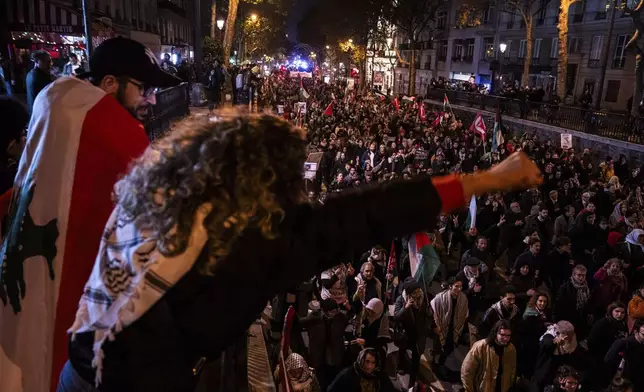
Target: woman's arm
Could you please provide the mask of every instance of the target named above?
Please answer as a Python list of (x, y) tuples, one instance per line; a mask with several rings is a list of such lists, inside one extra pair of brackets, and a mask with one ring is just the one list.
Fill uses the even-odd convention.
[(395, 237), (432, 228), (441, 209), (448, 211), (463, 206), (468, 195), (483, 193), (492, 189), (505, 189), (531, 182), (538, 182), (538, 173), (526, 156), (515, 156), (498, 165), (499, 169), (462, 179), (456, 176), (438, 177), (431, 181), (423, 176), (408, 180), (393, 181), (384, 185), (346, 191), (336, 197), (329, 197), (324, 206), (298, 205), (285, 211), (285, 218), (279, 228), (280, 234), (275, 240), (267, 240), (256, 230), (249, 230), (233, 244), (230, 255), (216, 263), (211, 276), (202, 276), (196, 267), (173, 288), (174, 298), (167, 298), (177, 321), (185, 332), (199, 341), (201, 348), (216, 355), (235, 337), (246, 330), (269, 300), (275, 294), (341, 262), (359, 258), (362, 252), (377, 244), (390, 243)]

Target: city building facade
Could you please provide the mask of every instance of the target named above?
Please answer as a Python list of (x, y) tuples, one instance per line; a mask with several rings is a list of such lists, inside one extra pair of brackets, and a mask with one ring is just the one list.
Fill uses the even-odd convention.
[[(543, 87), (549, 94), (556, 91), (558, 52), (558, 18), (559, 0), (535, 0), (533, 4), (533, 38), (532, 53), (527, 54), (526, 27), (523, 18), (490, 5), (474, 12), (462, 1), (453, 2), (437, 13), (433, 28), (423, 37), (422, 58), (430, 58), (427, 62), (420, 61), (413, 65), (431, 77), (442, 78), (453, 82), (470, 81), (488, 86), (492, 90), (502, 82), (520, 85), (526, 56), (532, 56), (529, 74), (529, 87)], [(630, 15), (620, 8), (616, 10), (612, 34), (608, 36), (611, 19), (610, 0), (589, 0), (573, 4), (569, 9), (568, 59), (565, 103), (576, 104), (585, 90), (591, 93), (594, 101), (601, 98), (601, 108), (617, 112), (629, 110), (633, 96), (635, 56), (627, 50), (626, 45), (635, 31)], [(403, 67), (411, 66), (402, 61), (397, 63), (396, 80), (401, 82), (396, 91), (407, 92), (408, 82), (404, 75), (409, 73)], [(403, 60), (409, 59), (409, 47), (405, 37), (399, 37), (397, 47)], [(607, 61), (602, 96), (597, 96), (604, 57)], [(420, 71), (416, 78), (416, 91), (421, 94), (427, 86)], [(499, 51), (501, 42), (507, 45), (504, 54)], [(429, 64), (429, 69), (424, 71), (425, 64)]]
[[(8, 27), (7, 31), (0, 34), (1, 55), (11, 61), (15, 81), (19, 84), (24, 81), (24, 76), (30, 67), (29, 56), (35, 50), (46, 50), (52, 55), (55, 65), (66, 60), (71, 53), (76, 53), (82, 59), (85, 55), (85, 35), (81, 0), (0, 0), (0, 25)], [(191, 25), (194, 19), (193, 0), (87, 0), (91, 10), (92, 42), (94, 48), (104, 40), (112, 37), (121, 36), (132, 38), (146, 45), (161, 60), (166, 52), (171, 54), (174, 60), (193, 57), (193, 37)]]

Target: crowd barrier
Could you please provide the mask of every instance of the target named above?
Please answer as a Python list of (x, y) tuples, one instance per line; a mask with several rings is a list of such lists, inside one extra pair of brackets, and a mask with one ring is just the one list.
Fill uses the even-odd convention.
[(189, 83), (182, 83), (180, 85), (159, 91), (156, 95), (156, 104), (151, 109), (151, 113), (145, 123), (145, 128), (150, 140), (154, 140), (164, 135), (169, 128), (172, 122), (178, 119), (189, 115), (190, 98)]

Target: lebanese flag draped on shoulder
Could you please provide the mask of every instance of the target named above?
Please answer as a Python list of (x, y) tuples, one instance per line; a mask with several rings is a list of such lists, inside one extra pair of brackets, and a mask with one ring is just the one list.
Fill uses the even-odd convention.
[(117, 100), (91, 84), (72, 77), (63, 77), (46, 87), (36, 98), (29, 127), (27, 141), (16, 176), (0, 253), (0, 261), (4, 260), (0, 277), (0, 293), (5, 304), (0, 311), (0, 391), (22, 392), (55, 390), (55, 384), (67, 357), (67, 330), (73, 323), (78, 303), (93, 266), (106, 222), (113, 207), (111, 199), (113, 187), (119, 176), (125, 173), (131, 160), (141, 154), (149, 144), (144, 128)]
[(485, 141), (486, 131), (486, 126), (483, 118), (480, 112), (478, 112), (474, 120), (469, 128), (469, 130), (480, 136), (483, 141)]

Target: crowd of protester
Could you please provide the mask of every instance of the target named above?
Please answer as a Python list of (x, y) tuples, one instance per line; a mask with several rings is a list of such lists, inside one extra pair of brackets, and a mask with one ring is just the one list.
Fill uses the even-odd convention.
[[(396, 372), (409, 375), (409, 387), (418, 389), (420, 355), (428, 355), (431, 368), (440, 379), (459, 382), (466, 391), (615, 391), (644, 389), (644, 376), (638, 371), (644, 359), (644, 225), (642, 185), (644, 172), (629, 163), (625, 156), (600, 158), (594, 151), (562, 149), (550, 140), (542, 141), (532, 135), (518, 135), (504, 128), (505, 142), (492, 153), (490, 141), (483, 141), (449, 111), (423, 111), (413, 98), (399, 97), (392, 101), (377, 94), (357, 94), (343, 83), (333, 84), (275, 74), (266, 80), (267, 102), (281, 115), (308, 128), (310, 160), (318, 162), (316, 174), (310, 177), (309, 198), (316, 203), (324, 203), (328, 194), (373, 183), (425, 174), (472, 173), (489, 167), (515, 151), (523, 151), (537, 163), (545, 177), (542, 186), (523, 192), (495, 193), (476, 199), (476, 224), (468, 227), (468, 210), (440, 216), (438, 229), (428, 234), (442, 262), (433, 284), (417, 281), (410, 274), (408, 237), (367, 250), (360, 260), (338, 260), (338, 265), (313, 279), (308, 294), (302, 295), (303, 286), (275, 299), (272, 310), (278, 321), (289, 305), (302, 309), (294, 336), (306, 329), (310, 343), (291, 345), (293, 352), (285, 364), (294, 386), (310, 382), (325, 391), (393, 391)], [(462, 344), (470, 348), (461, 367), (460, 377), (445, 366), (447, 358)], [(295, 102), (308, 102), (305, 114)]]

